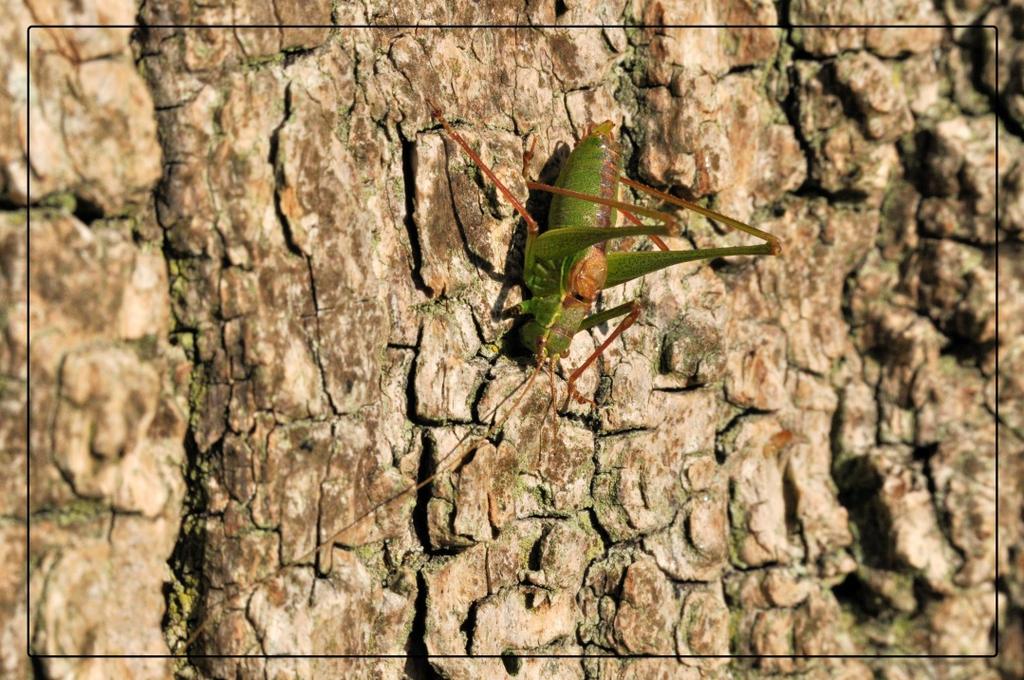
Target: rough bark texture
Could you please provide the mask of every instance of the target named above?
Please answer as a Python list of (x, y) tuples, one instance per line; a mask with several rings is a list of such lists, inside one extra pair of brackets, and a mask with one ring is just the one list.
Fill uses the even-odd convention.
[[(283, 1), (227, 4), (150, 0), (145, 3), (13, 3), (0, 9), (0, 27), (14, 49), (0, 56), (0, 168), (3, 331), (0, 447), (7, 463), (1, 542), (7, 564), (25, 561), (25, 523), (30, 520), (29, 572), (9, 568), (0, 584), (0, 668), (4, 677), (265, 677), (626, 678), (791, 675), (858, 677), (1024, 677), (1024, 488), (1024, 259), (1024, 5), (957, 2), (652, 2), (342, 4)], [(598, 406), (576, 405), (552, 418), (545, 375), (486, 442), (477, 437), (506, 412), (532, 367), (505, 342), (520, 291), (523, 222), (429, 116), (433, 98), (511, 190), (525, 199), (522, 154), (537, 143), (527, 174), (548, 182), (589, 122), (612, 119), (622, 139), (627, 174), (761, 227), (783, 239), (783, 256), (680, 265), (604, 293), (601, 308), (640, 298), (644, 313), (578, 385)], [(413, 23), (986, 23), (1000, 26), (1000, 52), (987, 29), (170, 29), (165, 24)], [(800, 659), (789, 654), (990, 654), (999, 628), (1003, 655), (975, 661)], [(668, 241), (676, 249), (750, 242), (681, 212), (685, 233)], [(252, 658), (90, 659), (26, 658), (25, 622), (34, 654), (249, 654)], [(135, 23), (143, 29), (32, 30), (30, 90), (23, 79), (27, 23)], [(578, 366), (613, 327), (577, 335), (565, 368)], [(261, 654), (413, 654), (392, 659), (260, 658)], [(394, 496), (472, 448), (472, 454), (418, 493)], [(31, 176), (31, 246), (25, 250), (26, 163)], [(546, 196), (532, 194), (529, 207), (543, 217)], [(784, 655), (733, 661), (713, 654)], [(31, 495), (22, 483), (30, 454)], [(643, 653), (677, 658), (615, 659)]]

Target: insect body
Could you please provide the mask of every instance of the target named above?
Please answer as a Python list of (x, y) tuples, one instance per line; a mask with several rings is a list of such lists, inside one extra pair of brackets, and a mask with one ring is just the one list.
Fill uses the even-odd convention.
[[(580, 329), (590, 308), (607, 279), (606, 242), (601, 241), (566, 254), (544, 244), (538, 249), (536, 234), (531, 231), (527, 241), (524, 280), (534, 297), (521, 303), (521, 310), (533, 317), (521, 330), (523, 342), (539, 357), (557, 357), (566, 354), (572, 338)], [(608, 199), (617, 199), (620, 156), (609, 124), (603, 124), (583, 139), (568, 158), (560, 173), (556, 186), (581, 193)], [(548, 221), (558, 229), (572, 229), (562, 234), (573, 234), (578, 230), (606, 229), (615, 222), (614, 207), (556, 194), (552, 199)], [(572, 248), (577, 246), (571, 238), (564, 246)]]
[[(527, 180), (528, 188), (553, 193), (547, 230), (542, 234), (537, 223), (434, 106), (433, 112), (448, 134), (456, 141), (527, 222), (524, 281), (533, 297), (521, 303), (521, 310), (531, 317), (521, 330), (521, 338), (537, 358), (537, 370), (547, 361), (550, 366), (566, 355), (573, 335), (616, 318), (624, 317), (612, 333), (569, 378), (566, 397), (586, 401), (574, 388), (576, 380), (641, 313), (636, 300), (593, 315), (589, 313), (600, 291), (675, 264), (730, 255), (780, 254), (781, 246), (777, 237), (698, 205), (621, 176), (621, 157), (611, 121), (592, 126), (571, 152), (553, 186)], [(619, 201), (620, 183), (683, 207), (762, 239), (764, 244), (683, 251), (670, 251), (658, 237), (680, 232), (677, 224), (670, 214)], [(607, 252), (608, 241), (635, 236), (649, 236), (660, 250), (649, 252)], [(616, 227), (616, 213), (621, 212), (634, 226)], [(643, 224), (635, 215), (658, 219), (662, 224)]]

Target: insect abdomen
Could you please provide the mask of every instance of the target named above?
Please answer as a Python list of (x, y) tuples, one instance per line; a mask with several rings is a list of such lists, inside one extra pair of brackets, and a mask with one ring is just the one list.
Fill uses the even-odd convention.
[[(556, 186), (591, 195), (596, 195), (610, 199), (617, 199), (621, 158), (618, 144), (612, 133), (612, 124), (607, 122), (599, 125), (576, 145), (564, 164), (557, 180)], [(549, 212), (548, 229), (570, 226), (597, 227), (614, 226), (615, 210), (609, 207), (578, 199), (555, 195), (552, 200)]]

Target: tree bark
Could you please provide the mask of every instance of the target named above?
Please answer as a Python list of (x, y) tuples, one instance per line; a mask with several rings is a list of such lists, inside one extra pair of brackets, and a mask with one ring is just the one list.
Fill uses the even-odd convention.
[[(360, 5), (286, 2), (223, 6), (151, 1), (103, 11), (13, 7), (3, 24), (22, 48), (4, 56), (3, 71), (23, 79), (27, 23), (141, 23), (141, 28), (32, 29), (30, 89), (4, 94), (3, 147), (4, 454), (11, 461), (3, 537), (8, 556), (23, 560), (25, 522), (31, 523), (27, 576), (3, 584), (5, 647), (39, 654), (180, 654), (178, 659), (0, 658), (5, 675), (175, 677), (705, 677), (807, 673), (853, 677), (928, 672), (967, 677), (1023, 676), (1024, 600), (1020, 571), (1024, 374), (1022, 280), (1024, 92), (1019, 78), (1024, 52), (1011, 24), (1020, 7), (886, 4), (879, 10), (827, 0), (774, 5), (737, 3), (691, 10), (685, 3)], [(613, 121), (628, 176), (753, 224), (781, 238), (782, 256), (728, 258), (673, 267), (603, 293), (598, 310), (639, 299), (644, 312), (576, 385), (592, 404), (560, 405), (566, 378), (614, 329), (614, 322), (576, 336), (560, 370), (526, 385), (534, 360), (515, 348), (515, 304), (522, 299), (523, 220), (430, 115), (433, 101), (503, 182), (543, 221), (548, 197), (526, 189), (526, 177), (549, 183), (590, 122)], [(667, 239), (673, 249), (748, 244), (752, 238), (678, 210), (682, 233)], [(355, 24), (417, 24), (496, 22), (521, 28), (341, 28)], [(939, 28), (773, 28), (774, 24), (876, 24), (881, 20)], [(978, 655), (968, 660), (810, 657), (875, 655)], [(281, 28), (172, 28), (173, 24), (281, 24)], [(649, 26), (717, 23), (765, 28), (653, 28)], [(659, 206), (624, 189), (624, 200)]]

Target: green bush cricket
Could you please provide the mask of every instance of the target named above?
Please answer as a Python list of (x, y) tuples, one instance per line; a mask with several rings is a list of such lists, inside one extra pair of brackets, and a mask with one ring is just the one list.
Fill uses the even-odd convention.
[[(676, 264), (731, 255), (780, 255), (782, 246), (775, 236), (708, 209), (622, 176), (621, 154), (610, 120), (591, 126), (566, 159), (554, 186), (527, 180), (527, 188), (552, 193), (547, 230), (540, 234), (540, 226), (442, 115), (438, 107), (431, 102), (433, 116), (525, 220), (527, 228), (523, 279), (532, 296), (520, 304), (520, 310), (530, 317), (519, 333), (522, 341), (537, 359), (535, 375), (546, 362), (552, 377), (554, 364), (567, 354), (573, 335), (623, 316), (616, 328), (568, 378), (566, 400), (589, 401), (575, 390), (575, 383), (585, 370), (640, 316), (640, 304), (635, 300), (601, 312), (589, 314), (599, 292)], [(657, 237), (679, 234), (679, 226), (670, 214), (619, 201), (620, 183), (764, 240), (760, 245), (672, 251)], [(660, 248), (656, 252), (607, 252), (608, 241), (637, 236), (647, 236)], [(634, 226), (615, 227), (616, 212), (622, 212)], [(635, 215), (641, 215), (662, 221), (660, 225), (644, 225)], [(524, 174), (532, 149), (524, 159)]]

